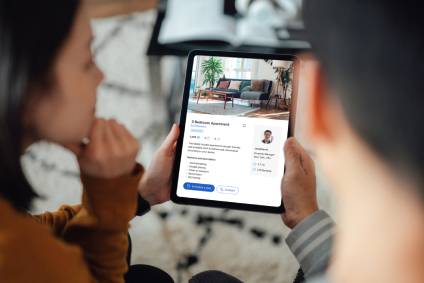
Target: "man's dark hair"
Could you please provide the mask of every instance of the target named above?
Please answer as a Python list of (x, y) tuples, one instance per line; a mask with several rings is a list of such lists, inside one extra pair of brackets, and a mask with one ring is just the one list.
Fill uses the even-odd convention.
[(263, 133), (265, 134), (268, 133), (272, 134), (273, 133), (269, 130), (267, 130)]
[(33, 1), (13, 0), (0, 0), (0, 7), (0, 185), (0, 196), (6, 199), (17, 209), (23, 211), (29, 208), (32, 200), (36, 195), (24, 176), (20, 161), (23, 147), (23, 131), (22, 118), (24, 104), (29, 94), (30, 88), (47, 80), (51, 73), (55, 58), (70, 32), (80, 4), (80, 0), (64, 0), (60, 1), (54, 0)]
[(424, 168), (424, 132), (423, 128), (424, 122), (424, 20), (422, 14), (422, 6), (420, 1), (368, 0), (306, 0), (304, 4), (304, 20), (313, 51), (321, 64), (324, 76), (331, 93), (339, 98), (346, 115), (352, 126), (377, 154), (392, 165), (392, 167), (413, 176), (422, 187)]

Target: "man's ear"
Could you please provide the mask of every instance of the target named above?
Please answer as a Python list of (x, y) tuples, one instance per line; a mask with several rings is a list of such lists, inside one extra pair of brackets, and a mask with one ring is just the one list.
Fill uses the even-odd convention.
[(305, 62), (304, 75), (304, 80), (307, 84), (306, 90), (307, 92), (307, 100), (306, 111), (307, 115), (306, 122), (306, 133), (309, 138), (314, 143), (319, 140), (326, 139), (334, 137), (333, 128), (335, 120), (338, 120), (334, 115), (337, 111), (332, 107), (336, 106), (328, 94), (329, 92), (320, 64), (313, 55), (307, 55), (303, 56), (302, 60)]

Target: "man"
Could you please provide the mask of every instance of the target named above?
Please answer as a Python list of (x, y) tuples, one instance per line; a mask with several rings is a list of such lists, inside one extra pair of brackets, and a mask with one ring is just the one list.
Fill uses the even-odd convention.
[[(424, 57), (424, 21), (418, 1), (370, 0), (366, 1), (350, 0), (306, 0), (304, 4), (305, 14), (305, 23), (313, 49), (313, 54), (303, 55), (303, 60), (314, 61), (305, 73), (308, 86), (307, 132), (317, 158), (335, 193), (338, 206), (336, 227), (326, 213), (317, 209), (315, 194), (315, 181), (313, 163), (296, 141), (291, 138), (286, 145), (287, 170), (283, 184), (283, 199), (287, 210), (282, 220), (293, 229), (287, 239), (287, 243), (299, 261), (308, 282), (359, 283), (424, 282), (424, 149), (424, 132), (421, 128), (423, 121), (424, 90), (422, 64)], [(330, 267), (326, 269), (329, 260), (333, 229), (336, 229)], [(325, 271), (324, 276), (313, 278)]]
[[(338, 202), (338, 224), (330, 269), (322, 282), (412, 282), (424, 282), (424, 191), (423, 186), (424, 156), (424, 132), (419, 127), (424, 121), (422, 109), (424, 88), (421, 81), (422, 71), (418, 64), (424, 60), (423, 20), (417, 1), (404, 1), (401, 6), (398, 1), (359, 1), (311, 0), (305, 2), (305, 22), (315, 54), (308, 57), (317, 61), (306, 73), (309, 85), (308, 133), (319, 161), (335, 192)], [(311, 277), (325, 267), (326, 252), (330, 243), (331, 220), (322, 212), (318, 211), (307, 217), (294, 222), (295, 227), (287, 241), (305, 271), (307, 277)], [(305, 155), (300, 155), (300, 160), (307, 159)]]
[(266, 130), (264, 133), (264, 140), (263, 138), (262, 143), (267, 144), (271, 144), (272, 142), (272, 132), (270, 130)]

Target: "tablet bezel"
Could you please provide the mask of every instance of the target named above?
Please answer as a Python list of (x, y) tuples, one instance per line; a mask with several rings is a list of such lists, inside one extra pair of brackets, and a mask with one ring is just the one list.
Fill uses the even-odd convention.
[(296, 105), (298, 74), (297, 57), (293, 55), (265, 54), (242, 52), (219, 51), (199, 50), (193, 50), (188, 56), (187, 68), (185, 80), (183, 99), (180, 121), (180, 135), (177, 143), (173, 174), (172, 175), (171, 200), (175, 203), (180, 204), (232, 209), (271, 213), (277, 213), (281, 214), (284, 210), (283, 200), (279, 207), (268, 206), (231, 202), (182, 197), (177, 196), (177, 189), (178, 181), (185, 129), (186, 119), (188, 107), (188, 103), (190, 98), (190, 88), (193, 63), (195, 56), (211, 56), (244, 58), (257, 59), (284, 60), (289, 60), (294, 62), (292, 102), (289, 117), (289, 126), (288, 137), (293, 136), (293, 120), (295, 116), (292, 109), (296, 109)]

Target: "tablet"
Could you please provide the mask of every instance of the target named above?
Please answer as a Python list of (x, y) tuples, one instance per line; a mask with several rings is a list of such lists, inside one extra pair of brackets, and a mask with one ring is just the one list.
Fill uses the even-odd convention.
[(284, 211), (281, 192), (281, 181), (284, 174), (285, 162), (283, 149), (285, 142), (292, 132), (290, 126), (292, 118), (290, 109), (294, 109), (296, 88), (296, 70), (295, 57), (290, 55), (280, 55), (196, 50), (189, 54), (180, 122), (181, 133), (176, 150), (171, 198), (176, 203), (276, 213)]

